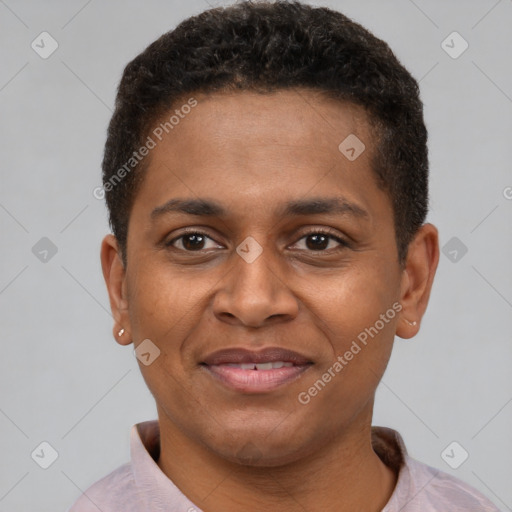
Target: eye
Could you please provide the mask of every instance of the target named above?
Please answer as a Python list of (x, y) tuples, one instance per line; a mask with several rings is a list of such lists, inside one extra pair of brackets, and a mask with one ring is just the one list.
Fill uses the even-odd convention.
[[(301, 237), (297, 243), (305, 239), (306, 250), (319, 252), (329, 252), (333, 249), (338, 249), (350, 246), (347, 242), (336, 234), (328, 230), (317, 229), (306, 233)], [(339, 247), (332, 247), (331, 242), (337, 243)]]
[(197, 252), (212, 248), (219, 247), (219, 245), (215, 243), (215, 247), (205, 247), (206, 241), (209, 240), (213, 242), (215, 241), (204, 233), (197, 231), (190, 231), (183, 234), (177, 237), (166, 243), (166, 246), (172, 247), (189, 252)]
[[(305, 250), (316, 252), (330, 252), (333, 250), (341, 249), (349, 246), (349, 244), (335, 232), (323, 229), (316, 229), (304, 234), (296, 243), (297, 245), (300, 241), (305, 240)], [(168, 247), (172, 247), (182, 251), (191, 252), (198, 252), (216, 248), (224, 248), (203, 232), (195, 230), (191, 230), (180, 235), (174, 238), (165, 244)], [(210, 247), (206, 246), (209, 240), (211, 243)], [(339, 244), (336, 246), (332, 247), (333, 244)]]

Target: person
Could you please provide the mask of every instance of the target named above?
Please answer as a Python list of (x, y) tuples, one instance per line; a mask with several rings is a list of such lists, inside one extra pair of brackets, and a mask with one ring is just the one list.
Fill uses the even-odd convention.
[(142, 375), (156, 402), (158, 418), (131, 427), (131, 461), (90, 486), (69, 510), (73, 512), (148, 511), (260, 512), (269, 510), (298, 511), (498, 511), (486, 497), (462, 481), (411, 458), (398, 431), (371, 425), (375, 393), (390, 358), (395, 336), (408, 339), (416, 335), (427, 305), (439, 257), (437, 228), (425, 220), (428, 209), (428, 163), (427, 134), (417, 82), (399, 62), (387, 44), (339, 12), (294, 1), (246, 2), (209, 10), (187, 19), (159, 38), (126, 66), (119, 86), (114, 113), (109, 126), (103, 162), (103, 183), (112, 231), (102, 242), (101, 261), (114, 319), (114, 336), (121, 345), (133, 344)]

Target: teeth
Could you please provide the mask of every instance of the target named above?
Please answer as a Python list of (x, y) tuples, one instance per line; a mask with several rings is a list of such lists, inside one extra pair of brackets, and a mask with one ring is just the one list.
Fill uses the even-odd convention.
[(258, 363), (244, 363), (240, 364), (232, 363), (226, 363), (226, 367), (227, 366), (243, 369), (241, 370), (265, 370), (278, 369), (284, 367), (292, 367), (293, 363), (289, 362), (277, 361), (276, 362)]
[[(289, 362), (275, 361), (277, 362), (267, 363), (272, 365), (272, 369), (277, 369), (283, 367), (292, 367), (293, 365), (293, 363)], [(260, 369), (259, 367), (258, 369)]]
[(257, 370), (271, 370), (273, 367), (273, 363), (271, 362), (267, 362), (269, 363), (263, 363), (255, 364)]

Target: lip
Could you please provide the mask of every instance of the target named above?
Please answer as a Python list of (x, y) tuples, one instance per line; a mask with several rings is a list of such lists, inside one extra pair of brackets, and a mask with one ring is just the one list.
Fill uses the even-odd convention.
[(209, 355), (204, 359), (203, 363), (207, 365), (211, 365), (253, 363), (260, 363), (281, 361), (286, 362), (290, 362), (296, 365), (301, 365), (313, 362), (302, 354), (289, 350), (278, 347), (269, 347), (259, 351), (253, 351), (243, 348), (235, 348), (219, 350)]
[[(207, 356), (201, 364), (208, 374), (232, 390), (244, 393), (261, 393), (268, 392), (298, 379), (314, 363), (305, 356), (293, 351), (277, 347), (270, 347), (259, 351), (253, 351), (242, 348), (225, 349), (217, 351)], [(243, 369), (232, 365), (250, 364), (261, 364), (271, 362), (281, 362), (289, 364), (280, 368), (264, 369)]]

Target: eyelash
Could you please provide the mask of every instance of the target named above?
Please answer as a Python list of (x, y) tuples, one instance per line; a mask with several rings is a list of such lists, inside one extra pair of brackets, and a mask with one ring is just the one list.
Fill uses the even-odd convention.
[[(301, 237), (297, 241), (297, 242), (313, 234), (323, 235), (339, 243), (340, 247), (335, 248), (334, 251), (349, 247), (350, 247), (350, 244), (336, 233), (326, 228), (319, 228), (303, 233)], [(180, 236), (174, 238), (165, 244), (166, 247), (171, 247), (183, 252), (194, 253), (201, 253), (204, 249), (193, 251), (177, 248), (173, 246), (174, 243), (188, 235), (198, 235), (214, 240), (206, 233), (193, 228), (184, 231)], [(333, 249), (323, 249), (318, 251), (310, 250), (308, 252), (317, 253), (329, 253), (333, 251)]]

